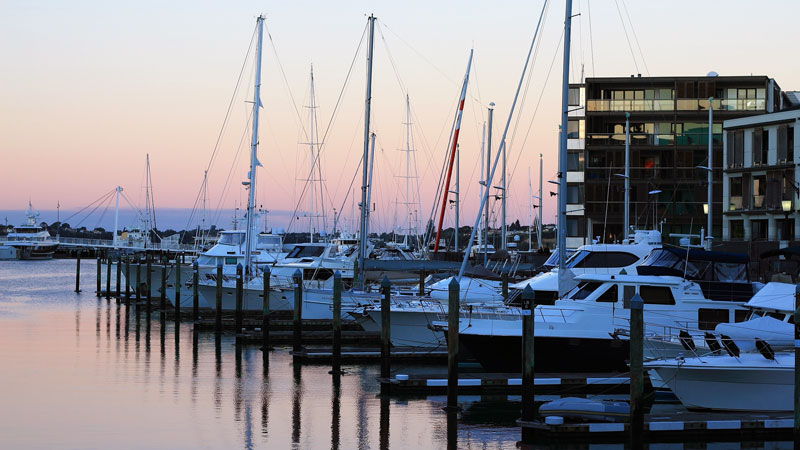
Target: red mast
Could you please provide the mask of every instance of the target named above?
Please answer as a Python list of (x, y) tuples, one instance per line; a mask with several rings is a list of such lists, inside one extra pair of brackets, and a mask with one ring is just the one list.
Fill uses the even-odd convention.
[(442, 200), (434, 248), (434, 252), (437, 252), (439, 248), (439, 243), (447, 200), (456, 151), (460, 129), (461, 121), (465, 100), (473, 54), (471, 49), (469, 57), (468, 64), (462, 88), (458, 109), (455, 129), (454, 131), (446, 179)]

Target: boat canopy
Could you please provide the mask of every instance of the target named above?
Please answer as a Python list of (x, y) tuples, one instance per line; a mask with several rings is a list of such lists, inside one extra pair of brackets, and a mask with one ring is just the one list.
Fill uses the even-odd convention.
[(659, 249), (654, 249), (650, 254), (637, 268), (637, 273), (641, 275), (668, 275), (682, 277), (693, 280), (727, 282), (749, 282), (748, 265), (750, 260), (746, 254), (715, 252), (696, 249), (689, 249), (670, 247), (664, 247)]
[(795, 295), (796, 286), (793, 284), (777, 282), (769, 282), (762, 288), (747, 302), (746, 307), (780, 311), (786, 313), (790, 313), (794, 311)]

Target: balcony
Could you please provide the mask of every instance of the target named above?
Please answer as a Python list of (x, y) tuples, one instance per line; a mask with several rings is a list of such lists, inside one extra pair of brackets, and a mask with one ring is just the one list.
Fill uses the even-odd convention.
[[(761, 111), (766, 109), (766, 99), (715, 99), (710, 103), (715, 111)], [(708, 99), (677, 99), (677, 111), (708, 111), (709, 105)]]
[(662, 111), (671, 112), (675, 110), (675, 104), (673, 100), (646, 100), (642, 99), (632, 100), (604, 100), (597, 99), (593, 100), (587, 100), (586, 110), (589, 112), (635, 112)]
[[(635, 146), (670, 146), (674, 144), (680, 146), (703, 145), (708, 145), (708, 133), (678, 133), (660, 134), (630, 133), (630, 145)], [(625, 134), (603, 133), (589, 133), (587, 136), (587, 146), (604, 146), (625, 145)], [(713, 144), (721, 145), (723, 137), (721, 133), (712, 134)]]
[[(641, 99), (631, 100), (589, 99), (586, 104), (586, 111), (591, 112), (663, 112), (684, 111), (707, 111), (709, 107), (709, 100), (705, 99), (681, 99), (673, 100)], [(711, 103), (715, 111), (762, 111), (766, 109), (766, 99), (715, 99)]]

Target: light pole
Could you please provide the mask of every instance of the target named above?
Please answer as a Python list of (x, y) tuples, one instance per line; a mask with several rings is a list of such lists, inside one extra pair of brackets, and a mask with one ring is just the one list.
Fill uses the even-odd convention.
[(782, 240), (790, 240), (789, 237), (790, 236), (789, 215), (792, 209), (792, 200), (781, 200), (781, 206), (782, 210), (785, 217), (783, 225)]
[[(712, 192), (713, 172), (711, 164), (711, 160), (712, 156), (711, 151), (711, 143), (709, 143), (709, 166), (697, 166), (695, 167), (706, 171), (708, 175), (707, 201), (703, 206), (703, 210), (707, 217), (707, 227), (704, 245), (705, 249), (711, 251), (712, 229), (712, 211), (713, 207), (712, 196)], [(709, 139), (711, 139), (711, 135), (709, 135)]]

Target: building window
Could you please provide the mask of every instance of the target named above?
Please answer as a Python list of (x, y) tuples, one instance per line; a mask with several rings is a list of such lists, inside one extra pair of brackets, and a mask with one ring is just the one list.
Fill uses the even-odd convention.
[(777, 163), (783, 163), (788, 161), (788, 133), (789, 127), (785, 125), (780, 125), (777, 129)]
[(752, 207), (754, 209), (761, 209), (765, 207), (764, 203), (766, 192), (767, 185), (766, 180), (766, 175), (752, 176), (752, 194), (753, 192)]
[(794, 240), (794, 219), (787, 219), (785, 218), (777, 221), (776, 220), (778, 229), (778, 240)]
[(584, 169), (584, 151), (576, 151), (568, 150), (567, 161), (567, 172), (582, 172)]
[(585, 139), (585, 121), (582, 119), (578, 120), (568, 120), (568, 131), (567, 135), (568, 139)]
[(751, 236), (752, 240), (766, 240), (768, 236), (768, 220), (751, 220), (752, 232)]
[(752, 166), (764, 165), (768, 163), (769, 133), (769, 131), (762, 128), (757, 128), (752, 131), (752, 159), (753, 157)]
[(744, 224), (743, 220), (732, 220), (729, 222), (730, 232), (730, 239), (735, 240), (740, 240), (744, 239)]
[(795, 143), (794, 134), (794, 127), (789, 125), (787, 133), (787, 162), (794, 162), (794, 147)]
[(583, 217), (567, 217), (567, 237), (584, 237), (585, 233), (584, 228), (584, 222)]
[(729, 179), (729, 191), (730, 201), (729, 210), (733, 211), (737, 210), (741, 210), (743, 206), (742, 201), (742, 177), (734, 177)]
[(568, 95), (568, 106), (581, 106), (580, 97), (580, 88), (575, 87), (577, 88), (569, 88)]
[(583, 204), (583, 184), (567, 184), (567, 204)]

